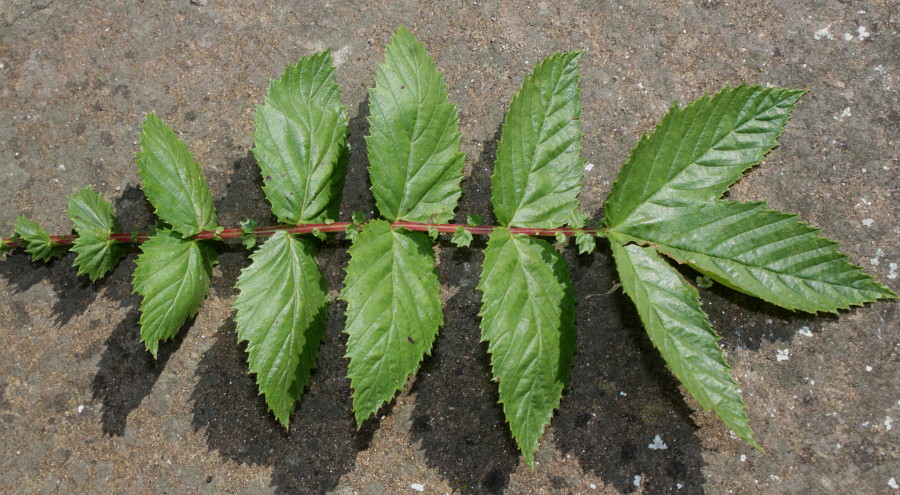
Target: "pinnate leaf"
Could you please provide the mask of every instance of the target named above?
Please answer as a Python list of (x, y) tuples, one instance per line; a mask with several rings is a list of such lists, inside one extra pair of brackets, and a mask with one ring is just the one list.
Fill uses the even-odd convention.
[(348, 124), (346, 108), (340, 104), (340, 92), (335, 80), (335, 71), (330, 50), (300, 60), (296, 65), (289, 66), (278, 80), (272, 81), (264, 105), (257, 107), (254, 136), (255, 144), (253, 151), (263, 175), (265, 195), (272, 206), (273, 213), (281, 223), (294, 224), (317, 222), (336, 214), (345, 171)]
[(386, 221), (372, 221), (365, 225), (349, 250), (350, 258), (341, 299), (347, 302), (345, 333), (349, 334), (346, 357), (350, 360), (348, 373), (353, 391), (353, 407), (358, 426), (402, 388), (431, 348), (443, 320), (439, 283), (434, 268), (434, 254), (428, 236), (422, 233), (391, 229)]
[(460, 186), (464, 156), (459, 150), (460, 142), (457, 109), (449, 100), (442, 76), (437, 70), (435, 63), (418, 40), (406, 28), (400, 27), (386, 49), (386, 61), (378, 67), (374, 86), (370, 91), (370, 135), (366, 137), (369, 156), (373, 195), (381, 214), (390, 221), (400, 221), (446, 223), (452, 216), (461, 192)]
[(137, 163), (145, 195), (153, 206), (158, 217), (183, 236), (189, 237), (205, 230), (215, 230), (218, 226), (216, 215), (210, 192), (199, 166), (194, 160), (187, 146), (180, 140), (172, 129), (152, 112), (147, 117), (142, 129)]
[(794, 215), (766, 209), (765, 202), (743, 203), (720, 201), (675, 208), (657, 206), (652, 211), (658, 220), (620, 227), (614, 235), (627, 234), (621, 239), (653, 243), (659, 251), (693, 267), (714, 280), (732, 288), (791, 310), (799, 309), (808, 312), (832, 312), (879, 299), (897, 297), (894, 293), (863, 272), (862, 268), (850, 263), (847, 256), (839, 252), (837, 243), (819, 236), (818, 230), (798, 221)]
[(627, 223), (637, 224), (654, 217), (653, 209), (659, 205), (673, 205), (713, 200), (721, 196), (741, 175), (746, 169), (759, 163), (765, 154), (777, 144), (776, 140), (783, 131), (783, 125), (790, 117), (792, 109), (806, 91), (754, 86), (741, 86), (733, 88), (726, 88), (714, 95), (701, 98), (682, 108), (674, 104), (651, 135), (642, 137), (624, 165), (612, 187), (605, 209), (605, 223), (615, 229)]
[(64, 255), (69, 250), (67, 246), (58, 244), (52, 240), (50, 234), (38, 224), (23, 215), (17, 218), (15, 225), (15, 232), (24, 248), (27, 253), (32, 254), (32, 261), (49, 261), (50, 259)]
[(532, 466), (539, 439), (559, 404), (562, 392), (568, 380), (575, 347), (574, 312), (574, 293), (567, 266), (557, 251), (544, 240), (522, 235), (512, 235), (507, 229), (498, 228), (491, 234), (486, 248), (482, 274), (478, 288), (483, 294), (481, 316), (482, 340), (487, 341), (494, 377), (499, 383), (499, 397), (513, 436), (526, 460)]
[(623, 289), (633, 301), (648, 335), (674, 374), (703, 408), (713, 410), (733, 432), (756, 448), (760, 448), (753, 436), (741, 397), (722, 353), (717, 344), (719, 337), (712, 328), (700, 306), (697, 290), (651, 248), (631, 244), (624, 246), (612, 241), (613, 252)]
[(196, 314), (209, 288), (212, 267), (216, 259), (216, 251), (204, 241), (186, 240), (179, 233), (171, 231), (159, 231), (142, 245), (142, 254), (138, 257), (133, 277), (134, 290), (143, 297), (140, 309), (141, 341), (156, 358), (159, 341), (173, 338), (187, 319)]
[(113, 268), (128, 252), (127, 246), (110, 238), (111, 234), (118, 232), (120, 228), (111, 204), (88, 186), (68, 198), (68, 208), (67, 213), (78, 235), (71, 250), (78, 254), (73, 264), (78, 267), (78, 275), (88, 275), (92, 282), (100, 278)]
[(573, 211), (577, 211), (583, 160), (579, 157), (581, 146), (580, 116), (581, 112), (578, 68), (582, 52), (571, 52), (552, 55), (540, 63), (523, 83), (521, 88), (510, 104), (503, 127), (492, 178), (492, 201), (497, 220), (504, 226), (539, 228), (557, 228), (566, 224)]
[(315, 362), (318, 346), (324, 334), (325, 315), (328, 299), (325, 281), (315, 259), (315, 249), (309, 241), (279, 230), (251, 256), (252, 264), (242, 271), (236, 286), (240, 292), (235, 302), (237, 333), (240, 341), (246, 341), (250, 371), (256, 374), (256, 381), (269, 407), (283, 426), (287, 427), (296, 403), (308, 381)]

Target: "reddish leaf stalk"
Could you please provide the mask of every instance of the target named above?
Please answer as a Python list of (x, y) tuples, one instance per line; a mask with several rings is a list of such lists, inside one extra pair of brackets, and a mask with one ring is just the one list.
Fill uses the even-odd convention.
[[(293, 226), (282, 225), (259, 227), (253, 230), (253, 235), (260, 237), (267, 237), (282, 229), (297, 234), (308, 234), (317, 231), (324, 233), (345, 232), (352, 224), (348, 222), (336, 222), (328, 224), (306, 224)], [(489, 235), (497, 226), (482, 225), (476, 226), (461, 224), (426, 224), (400, 221), (392, 224), (392, 228), (403, 228), (408, 230), (426, 232), (432, 229), (444, 233), (454, 233), (460, 228), (476, 235)], [(569, 228), (547, 229), (521, 228), (508, 228), (513, 233), (524, 234), (534, 236), (545, 236), (554, 237), (560, 233), (566, 236), (574, 236), (580, 231), (597, 236), (604, 236), (603, 230), (594, 228)], [(222, 239), (239, 239), (245, 234), (241, 228), (230, 228), (219, 231), (209, 230), (200, 232), (193, 238), (199, 240)], [(141, 233), (117, 233), (109, 235), (111, 240), (126, 243), (142, 243), (148, 240), (152, 234), (141, 231)], [(50, 236), (51, 242), (58, 245), (72, 245), (79, 236), (71, 234)], [(14, 242), (12, 238), (2, 238), (3, 243), (10, 248), (22, 247), (18, 242)]]

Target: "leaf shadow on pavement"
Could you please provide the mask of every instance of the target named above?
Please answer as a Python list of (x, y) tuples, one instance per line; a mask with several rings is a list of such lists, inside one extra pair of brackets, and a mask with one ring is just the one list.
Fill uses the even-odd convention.
[[(135, 268), (136, 248), (112, 271), (94, 284), (86, 277), (77, 277), (77, 269), (72, 266), (76, 254), (70, 252), (62, 258), (48, 263), (32, 263), (21, 250), (0, 263), (0, 275), (8, 280), (17, 292), (24, 292), (39, 282), (46, 280), (57, 298), (51, 309), (57, 325), (62, 326), (84, 313), (96, 300), (99, 293), (117, 303), (118, 308), (129, 308), (125, 316), (105, 340), (97, 371), (92, 383), (93, 399), (100, 401), (102, 430), (105, 434), (115, 436), (124, 434), (128, 414), (136, 408), (149, 393), (165, 366), (169, 357), (181, 344), (181, 337), (160, 345), (159, 360), (153, 360), (140, 341), (138, 318), (139, 297), (131, 293), (131, 274)], [(115, 209), (125, 232), (146, 228), (152, 217), (150, 206), (137, 186), (127, 186), (115, 203)], [(90, 350), (77, 359), (92, 359), (95, 353)]]
[(438, 271), (442, 283), (457, 293), (445, 303), (445, 323), (429, 357), (422, 364), (412, 389), (416, 396), (410, 431), (413, 442), (421, 442), (429, 466), (438, 471), (455, 488), (464, 493), (502, 493), (507, 486), (510, 474), (519, 465), (519, 453), (507, 427), (495, 382), (491, 378), (490, 358), (485, 344), (481, 344), (478, 314), (481, 299), (476, 287), (482, 258), (480, 246), (473, 243), (475, 250), (456, 250), (448, 243), (446, 254), (441, 256)]
[[(217, 330), (214, 342), (203, 355), (196, 371), (198, 383), (191, 396), (195, 431), (204, 431), (208, 447), (234, 462), (271, 467), (273, 472), (271, 482), (277, 493), (323, 493), (335, 488), (343, 475), (352, 470), (358, 453), (367, 448), (378, 425), (377, 421), (367, 422), (358, 433), (353, 418), (344, 354), (346, 339), (342, 332), (344, 322), (342, 305), (333, 302), (329, 307), (325, 334), (309, 384), (291, 417), (290, 427), (286, 430), (277, 423), (258, 391), (254, 376), (248, 372), (246, 343), (238, 344), (233, 316)], [(214, 279), (213, 291), (227, 295), (235, 283), (241, 268), (250, 262), (244, 250), (236, 249), (221, 256), (223, 275)], [(346, 262), (346, 249), (326, 244), (320, 251), (319, 260), (331, 292), (339, 288), (341, 268)]]
[(193, 425), (196, 431), (204, 430), (208, 447), (234, 462), (271, 467), (273, 472), (271, 482), (277, 493), (323, 493), (336, 487), (341, 477), (352, 469), (359, 451), (367, 448), (375, 425), (368, 426), (356, 433), (346, 379), (346, 365), (343, 358), (343, 339), (338, 325), (329, 323), (309, 385), (291, 418), (291, 424), (287, 431), (274, 420), (256, 386), (254, 376), (247, 372), (245, 345), (237, 344), (234, 320), (230, 320), (218, 330), (213, 344), (204, 354), (197, 370), (198, 384), (191, 397), (193, 405)]
[[(120, 436), (125, 433), (128, 415), (140, 405), (144, 398), (148, 396), (165, 368), (171, 355), (178, 350), (183, 341), (185, 332), (179, 332), (174, 339), (160, 343), (158, 356), (155, 360), (146, 349), (140, 338), (139, 313), (140, 297), (132, 292), (131, 282), (139, 249), (134, 247), (131, 253), (118, 264), (113, 272), (103, 278), (95, 289), (99, 293), (101, 288), (106, 287), (105, 296), (128, 310), (123, 318), (105, 340), (97, 371), (92, 382), (92, 393), (94, 400), (100, 401), (102, 430), (106, 435)], [(152, 207), (138, 186), (128, 185), (115, 203), (115, 209), (123, 231), (146, 231), (153, 221)], [(185, 323), (184, 328), (189, 328), (193, 322), (193, 317)]]
[[(519, 453), (506, 425), (496, 385), (492, 380), (490, 361), (486, 345), (480, 342), (479, 312), (482, 294), (476, 291), (487, 237), (477, 236), (469, 249), (457, 249), (444, 235), (441, 239), (437, 270), (443, 290), (450, 297), (444, 301), (445, 323), (429, 356), (425, 358), (416, 377), (412, 390), (416, 395), (410, 434), (414, 442), (421, 442), (429, 467), (435, 469), (456, 489), (463, 493), (504, 493), (511, 473), (519, 464)], [(483, 149), (469, 176), (463, 179), (463, 193), (455, 222), (466, 223), (466, 214), (477, 213), (483, 216), (487, 225), (494, 222), (490, 200), (490, 175), (501, 130), (498, 126), (493, 139), (483, 143)]]
[[(646, 493), (668, 493), (681, 484), (680, 493), (702, 493), (702, 447), (694, 435), (697, 428), (690, 416), (692, 412), (679, 392), (677, 379), (668, 371), (661, 357), (647, 337), (631, 302), (623, 292), (614, 285), (617, 281), (614, 264), (606, 242), (600, 241), (596, 252), (590, 255), (577, 255), (572, 247), (566, 249), (566, 257), (572, 272), (578, 303), (576, 307), (577, 349), (570, 382), (559, 411), (552, 424), (557, 445), (566, 454), (576, 456), (583, 470), (592, 472), (624, 494), (636, 491), (635, 476), (641, 476), (640, 485)], [(666, 448), (651, 448), (656, 435), (660, 437)]]
[[(278, 424), (259, 395), (254, 376), (247, 371), (246, 344), (238, 344), (233, 317), (219, 328), (213, 343), (203, 356), (197, 370), (198, 384), (192, 395), (194, 429), (205, 431), (208, 448), (235, 462), (272, 467), (271, 484), (278, 493), (323, 493), (337, 487), (341, 477), (352, 470), (359, 452), (368, 448), (379, 421), (369, 420), (357, 432), (352, 410), (345, 352), (343, 304), (333, 300), (329, 306), (325, 334), (309, 384), (291, 417), (290, 427), (286, 430)], [(266, 225), (274, 224), (262, 191), (262, 180), (251, 154), (236, 163), (225, 197), (219, 206), (222, 220), (236, 223), (249, 216)], [(351, 211), (371, 211), (375, 208), (365, 178), (367, 165), (364, 136), (367, 129), (368, 101), (359, 105), (358, 115), (350, 120), (350, 155), (341, 217), (349, 217)], [(331, 295), (342, 289), (343, 269), (349, 259), (345, 242), (331, 238), (320, 246), (318, 259)], [(222, 275), (213, 280), (213, 290), (221, 297), (237, 296), (234, 287), (241, 268), (249, 264), (249, 252), (236, 248), (220, 255)]]

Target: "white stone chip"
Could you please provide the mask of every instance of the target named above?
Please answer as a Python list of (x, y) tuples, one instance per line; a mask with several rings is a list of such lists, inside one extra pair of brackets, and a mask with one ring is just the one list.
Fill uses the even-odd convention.
[(652, 450), (666, 450), (668, 447), (666, 443), (662, 440), (661, 436), (657, 434), (654, 438), (652, 443), (648, 445), (648, 448)]

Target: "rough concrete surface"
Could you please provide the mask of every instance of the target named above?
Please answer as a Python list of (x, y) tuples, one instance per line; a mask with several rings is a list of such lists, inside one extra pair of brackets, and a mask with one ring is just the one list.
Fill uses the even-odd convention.
[[(236, 277), (249, 260), (240, 245), (224, 246), (206, 304), (175, 341), (165, 343), (156, 362), (141, 347), (137, 322), (139, 301), (129, 285), (137, 250), (96, 285), (75, 274), (72, 254), (48, 264), (33, 263), (19, 251), (0, 263), (0, 493), (510, 493), (750, 493), (900, 493), (900, 328), (896, 303), (881, 302), (829, 317), (789, 313), (717, 286), (702, 291), (704, 306), (720, 333), (764, 453), (750, 448), (684, 395), (641, 329), (635, 311), (621, 291), (610, 291), (617, 279), (606, 244), (587, 257), (565, 249), (576, 287), (578, 346), (570, 385), (539, 450), (534, 471), (524, 465), (504, 424), (484, 345), (479, 342), (477, 281), (484, 243), (458, 250), (444, 240), (438, 247), (439, 271), (446, 302), (446, 325), (416, 378), (393, 403), (357, 432), (352, 418), (344, 354), (343, 305), (335, 300), (311, 385), (286, 432), (269, 415), (246, 368), (244, 348), (236, 343), (232, 310)], [(839, 242), (854, 261), (897, 291), (899, 258), (898, 182), (898, 2), (849, 0), (496, 2), (492, 1), (365, 2), (2, 0), (0, 12), (0, 232), (10, 236), (16, 215), (25, 214), (56, 233), (67, 233), (66, 197), (88, 183), (112, 201), (127, 231), (154, 223), (133, 162), (144, 114), (154, 110), (181, 134), (208, 176), (222, 223), (231, 227), (247, 217), (271, 224), (251, 150), (253, 113), (270, 80), (305, 53), (333, 48), (344, 105), (350, 106), (352, 155), (341, 214), (375, 211), (366, 176), (367, 92), (389, 36), (402, 23), (412, 30), (435, 57), (459, 110), (466, 164), (459, 221), (469, 212), (490, 216), (489, 179), (500, 125), (511, 96), (535, 62), (556, 50), (583, 50), (582, 89), (585, 172), (582, 209), (596, 222), (615, 174), (640, 135), (652, 129), (673, 101), (687, 102), (727, 84), (752, 83), (809, 89), (775, 151), (732, 189), (732, 199), (769, 199), (773, 207), (794, 212)], [(324, 245), (320, 257), (333, 296), (340, 290), (348, 243), (337, 237)]]

